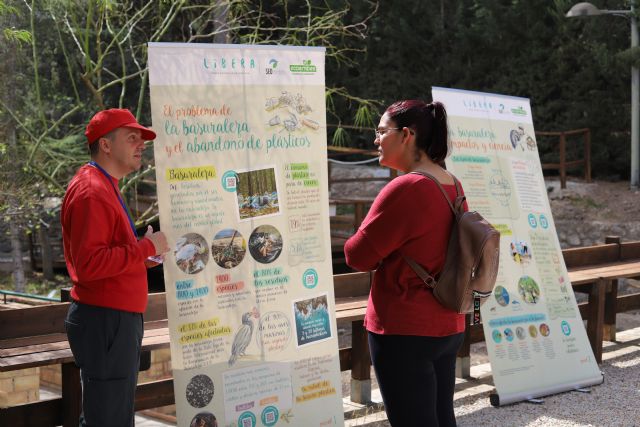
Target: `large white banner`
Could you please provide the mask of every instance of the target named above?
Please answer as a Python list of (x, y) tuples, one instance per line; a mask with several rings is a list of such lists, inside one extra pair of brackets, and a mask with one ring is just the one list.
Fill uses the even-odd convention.
[(433, 99), (444, 103), (448, 112), (452, 154), (447, 161), (447, 167), (462, 181), (470, 209), (478, 211), (501, 232), (500, 268), (493, 297), (482, 307), (481, 314), (497, 394), (491, 397), (493, 405), (501, 405), (600, 383), (603, 379), (589, 343), (566, 269), (549, 204), (534, 133), (530, 104), (528, 99), (436, 87), (432, 89)]
[(174, 250), (165, 258), (164, 269), (178, 426), (313, 426), (344, 425), (334, 302), (329, 230), (324, 70), (324, 48), (154, 43), (149, 44), (149, 70), (153, 127), (158, 135), (154, 145), (161, 230), (165, 231)]

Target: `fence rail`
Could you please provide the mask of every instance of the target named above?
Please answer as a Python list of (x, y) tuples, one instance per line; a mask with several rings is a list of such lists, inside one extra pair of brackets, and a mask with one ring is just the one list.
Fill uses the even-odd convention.
[[(567, 170), (577, 166), (582, 166), (584, 171), (584, 178), (586, 182), (591, 182), (591, 163), (590, 159), (591, 143), (591, 132), (589, 128), (583, 128), (574, 130), (562, 131), (535, 131), (536, 136), (541, 136), (558, 137), (559, 141), (558, 145), (559, 159), (559, 163), (543, 163), (541, 168), (546, 169), (558, 170), (560, 174), (561, 188), (566, 188)], [(572, 160), (567, 160), (567, 137), (582, 136), (583, 144), (583, 158)], [(573, 137), (571, 141), (576, 141)]]

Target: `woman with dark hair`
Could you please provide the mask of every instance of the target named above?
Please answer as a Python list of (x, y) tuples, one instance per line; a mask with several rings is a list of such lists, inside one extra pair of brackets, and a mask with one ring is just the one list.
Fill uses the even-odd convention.
[(443, 268), (450, 233), (454, 218), (449, 206), (435, 182), (419, 173), (428, 173), (440, 182), (453, 203), (456, 196), (454, 177), (441, 166), (449, 152), (447, 117), (444, 106), (438, 102), (427, 104), (422, 101), (408, 100), (394, 103), (384, 113), (375, 132), (374, 144), (379, 148), (379, 164), (405, 172), (382, 189), (358, 230), (344, 245), (347, 264), (360, 271), (376, 270), (370, 293), (365, 320), (372, 360), (389, 421), (393, 427), (414, 426), (456, 426), (453, 404), (456, 353), (463, 340), (465, 316), (443, 307), (403, 258), (407, 255), (429, 271), (439, 272)]

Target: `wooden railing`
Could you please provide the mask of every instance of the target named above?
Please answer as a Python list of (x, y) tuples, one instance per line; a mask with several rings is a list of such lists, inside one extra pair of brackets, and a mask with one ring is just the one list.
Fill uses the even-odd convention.
[[(591, 182), (591, 164), (590, 160), (591, 136), (590, 128), (579, 129), (559, 132), (535, 131), (536, 136), (544, 136), (559, 137), (558, 149), (559, 153), (559, 163), (542, 163), (542, 169), (551, 169), (559, 171), (561, 184), (561, 188), (566, 188), (567, 170), (576, 166), (583, 166), (584, 178), (586, 182)], [(567, 137), (572, 137), (575, 136), (582, 136), (583, 146), (583, 158), (572, 160), (567, 160)]]
[(342, 210), (346, 207), (346, 210), (353, 211), (348, 214), (336, 213), (332, 213), (330, 218), (331, 232), (331, 237), (345, 237), (354, 233), (361, 223), (374, 199), (372, 195), (357, 197), (352, 196), (344, 197), (335, 195), (334, 185), (339, 184), (361, 184), (373, 182), (387, 183), (398, 176), (398, 171), (390, 168), (388, 176), (375, 176), (340, 178), (334, 178), (332, 175), (333, 165), (332, 160), (342, 159), (346, 156), (350, 156), (357, 155), (361, 157), (377, 158), (378, 154), (377, 150), (367, 150), (342, 147), (328, 147), (328, 183), (331, 196), (329, 201), (331, 208), (337, 211)]

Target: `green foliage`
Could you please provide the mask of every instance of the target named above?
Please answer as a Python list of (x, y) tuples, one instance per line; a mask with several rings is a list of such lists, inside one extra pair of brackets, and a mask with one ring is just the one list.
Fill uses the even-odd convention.
[[(574, 0), (413, 0), (384, 2), (339, 0), (252, 0), (186, 1), (42, 0), (38, 2), (11, 2), (0, 0), (0, 51), (4, 57), (0, 68), (5, 77), (0, 85), (0, 128), (2, 161), (0, 191), (18, 196), (18, 208), (9, 208), (3, 199), (0, 210), (31, 223), (29, 212), (37, 217), (44, 198), (62, 195), (67, 182), (78, 166), (87, 160), (83, 132), (89, 117), (99, 108), (116, 107), (130, 108), (142, 123), (150, 123), (147, 66), (147, 43), (152, 41), (276, 44), (323, 46), (327, 49), (326, 102), (330, 132), (331, 144), (372, 149), (372, 137), (361, 130), (373, 127), (385, 106), (399, 99), (421, 98), (429, 101), (432, 85), (527, 97), (531, 99), (536, 130), (565, 130), (588, 127), (592, 130), (592, 164), (595, 175), (628, 178), (630, 119), (629, 66), (639, 63), (640, 53), (629, 49), (629, 21), (609, 16), (573, 20), (564, 17)], [(122, 183), (135, 209), (135, 192), (153, 171), (151, 159), (139, 173)], [(16, 151), (6, 143), (4, 123), (12, 122), (16, 129)], [(542, 158), (553, 158), (556, 141), (545, 140), (538, 145)], [(625, 0), (611, 0), (597, 5), (613, 10), (629, 7)], [(153, 208), (138, 217), (142, 222), (156, 215)], [(19, 172), (15, 179), (6, 174), (11, 167)]]
[(339, 126), (338, 126), (333, 133), (332, 140), (332, 145), (340, 147), (346, 147), (348, 144), (349, 139), (349, 135), (343, 127)]
[(598, 203), (591, 198), (587, 196), (583, 197), (577, 197), (573, 196), (568, 198), (571, 204), (577, 207), (586, 209), (591, 208), (600, 209), (605, 207), (605, 205)]
[(27, 44), (31, 44), (33, 40), (30, 32), (26, 30), (17, 30), (8, 28), (4, 28), (3, 33), (4, 37), (7, 42), (14, 42), (20, 44), (24, 43)]
[[(14, 90), (15, 96), (0, 98), (0, 117), (11, 122), (16, 130), (15, 179), (5, 179), (1, 190), (19, 197), (19, 210), (0, 205), (0, 211), (9, 210), (32, 224), (38, 216), (44, 199), (51, 196), (60, 197), (76, 168), (88, 159), (83, 135), (84, 127), (96, 110), (115, 107), (131, 109), (142, 123), (150, 123), (150, 108), (148, 96), (147, 43), (163, 41), (180, 42), (208, 42), (303, 45), (326, 47), (329, 64), (354, 64), (354, 54), (365, 50), (361, 42), (367, 31), (366, 23), (377, 5), (369, 2), (357, 21), (350, 14), (351, 7), (348, 0), (281, 0), (269, 3), (259, 0), (175, 1), (157, 0), (148, 2), (101, 0), (44, 0), (37, 2), (15, 2), (10, 8), (5, 0), (0, 0), (0, 15), (12, 16), (11, 21), (0, 21), (0, 30), (16, 41), (13, 66), (21, 73), (9, 73), (12, 77), (6, 86)], [(144, 212), (136, 204), (136, 193), (146, 177), (154, 173), (153, 159), (147, 159), (144, 168), (122, 181), (122, 188), (139, 223), (156, 216), (154, 205)], [(333, 94), (334, 99), (343, 99), (349, 94), (343, 89)], [(356, 105), (364, 100), (353, 98), (347, 101)], [(38, 192), (24, 190), (37, 185)]]
[[(330, 137), (332, 145), (337, 146), (359, 146), (365, 143), (370, 143), (371, 138), (361, 131), (368, 130), (374, 127), (382, 104), (372, 97), (368, 99), (352, 95), (345, 87), (327, 87), (325, 95), (326, 100), (327, 114), (340, 124)], [(348, 124), (351, 118), (353, 115), (353, 125)], [(355, 115), (351, 114), (355, 105), (356, 111)]]
[[(69, 280), (68, 276), (60, 274), (56, 274), (53, 280), (45, 280), (42, 273), (32, 272), (25, 278), (27, 279), (24, 292), (32, 295), (49, 296), (53, 298), (59, 298), (60, 294), (60, 288), (69, 286)], [(0, 271), (0, 290), (14, 290), (15, 287), (11, 275)]]
[(364, 102), (360, 104), (356, 112), (354, 122), (355, 126), (361, 128), (370, 127), (368, 128), (374, 127), (374, 116), (369, 103)]
[(617, 54), (616, 57), (621, 63), (628, 67), (633, 67), (631, 66), (640, 67), (640, 47), (633, 47), (635, 48), (630, 48), (623, 51)]
[(7, 4), (4, 0), (0, 0), (0, 15), (17, 14), (18, 10), (14, 7)]
[[(431, 86), (447, 87), (531, 98), (536, 130), (558, 131), (589, 127), (592, 131), (592, 168), (596, 176), (625, 178), (629, 177), (630, 117), (630, 65), (638, 62), (639, 53), (628, 50), (630, 33), (628, 20), (612, 16), (600, 16), (581, 19), (568, 19), (564, 16), (576, 0), (461, 0), (454, 2), (443, 0), (409, 0), (401, 2), (380, 2), (378, 13), (369, 22), (368, 38), (363, 42), (367, 53), (355, 56), (356, 65), (328, 69), (327, 82), (340, 82), (351, 95), (367, 99), (379, 99), (384, 106), (401, 99), (431, 99)], [(332, 108), (337, 121), (344, 120), (354, 108), (345, 102), (334, 102)], [(543, 156), (557, 156), (557, 141), (548, 141), (538, 146)], [(628, 9), (628, 3), (623, 0), (613, 0), (595, 5), (608, 9)], [(352, 145), (362, 148), (372, 148), (372, 140), (359, 137), (350, 130)], [(354, 6), (353, 13), (361, 16), (365, 13)]]

